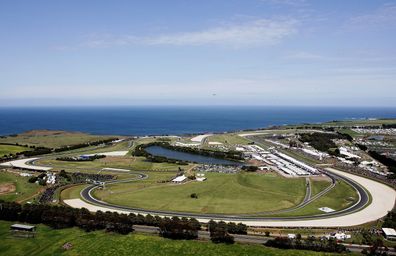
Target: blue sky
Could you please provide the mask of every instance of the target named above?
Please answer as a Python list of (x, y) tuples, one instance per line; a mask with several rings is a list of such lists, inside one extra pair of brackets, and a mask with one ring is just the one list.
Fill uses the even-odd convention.
[(396, 106), (396, 1), (341, 0), (337, 1), (319, 0), (315, 1), (295, 0), (230, 0), (112, 1), (39, 1), (0, 0), (0, 105), (159, 105), (289, 105), (374, 106)]

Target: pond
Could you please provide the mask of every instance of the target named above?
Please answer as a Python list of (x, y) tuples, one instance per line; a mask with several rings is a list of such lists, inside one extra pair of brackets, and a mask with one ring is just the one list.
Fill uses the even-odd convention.
[(195, 154), (168, 149), (160, 146), (150, 146), (144, 149), (152, 155), (166, 157), (171, 159), (175, 159), (179, 160), (184, 161), (194, 162), (202, 164), (207, 164), (228, 165), (241, 165), (241, 163), (239, 162), (228, 160), (221, 159), (208, 156), (198, 155), (200, 154)]

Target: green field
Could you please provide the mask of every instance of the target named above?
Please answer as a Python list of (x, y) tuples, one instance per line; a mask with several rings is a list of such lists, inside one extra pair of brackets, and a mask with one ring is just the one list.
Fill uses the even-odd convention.
[(303, 208), (286, 214), (280, 214), (280, 216), (298, 216), (318, 214), (322, 214), (325, 213), (317, 209), (323, 207), (328, 207), (336, 210), (340, 210), (352, 205), (358, 200), (358, 195), (354, 189), (354, 188), (345, 182), (341, 181), (342, 182), (338, 181), (335, 187), (330, 191), (321, 197), (309, 204)]
[(101, 136), (93, 135), (77, 132), (54, 131), (40, 130), (35, 131), (31, 131), (19, 134), (15, 136), (8, 136), (0, 138), (0, 143), (9, 143), (13, 144), (17, 143), (25, 145), (32, 145), (37, 146), (50, 147), (55, 148), (67, 145), (71, 145), (101, 140), (112, 137), (114, 136)]
[(0, 157), (5, 156), (3, 155), (14, 154), (21, 152), (29, 150), (31, 150), (30, 148), (26, 147), (11, 145), (4, 145), (0, 144)]
[(95, 173), (104, 168), (108, 167), (125, 169), (137, 171), (147, 171), (156, 170), (173, 171), (177, 171), (179, 167), (183, 169), (188, 169), (193, 165), (180, 165), (168, 163), (155, 163), (148, 161), (143, 157), (108, 157), (93, 161), (80, 162), (76, 162), (60, 161), (53, 159), (41, 159), (37, 161), (37, 165), (42, 165), (54, 167), (56, 169), (64, 169), (68, 171), (94, 172)]
[[(274, 249), (259, 245), (232, 244), (234, 245), (215, 244), (205, 241), (168, 240), (154, 235), (138, 234), (134, 233), (127, 235), (121, 235), (99, 231), (87, 233), (76, 228), (56, 230), (54, 230), (44, 225), (37, 225), (37, 234), (35, 238), (16, 238), (11, 235), (9, 231), (10, 222), (0, 221), (0, 254), (16, 256), (33, 255), (47, 256), (52, 255), (94, 256), (99, 255), (103, 256), (110, 255), (124, 256), (131, 255), (153, 256), (172, 255), (217, 256), (217, 255), (230, 256), (247, 255), (252, 256), (256, 255), (277, 256), (312, 256), (337, 255), (329, 253), (320, 253), (307, 251), (287, 250)], [(66, 251), (61, 247), (68, 242), (72, 244), (72, 249)]]
[(67, 188), (62, 190), (60, 196), (63, 200), (72, 199), (80, 198), (80, 191), (86, 187), (87, 185), (88, 184), (84, 184), (82, 185), (78, 185)]
[(233, 145), (240, 144), (246, 144), (250, 142), (250, 141), (236, 134), (217, 134), (207, 137), (207, 142), (219, 142), (225, 144)]
[(0, 185), (3, 184), (13, 184), (16, 188), (17, 189), (13, 192), (8, 193), (0, 195), (0, 199), (7, 201), (23, 201), (28, 199), (33, 195), (38, 192), (38, 190), (42, 187), (38, 185), (33, 183), (33, 184), (28, 182), (28, 178), (27, 177), (23, 177), (10, 173), (4, 171), (0, 171)]
[(367, 126), (374, 125), (390, 124), (394, 124), (396, 123), (396, 119), (366, 119), (362, 120), (356, 119), (358, 120), (352, 120), (338, 121), (334, 121), (323, 123), (322, 125), (326, 126), (327, 125), (331, 125), (338, 126), (336, 125), (349, 126), (360, 126), (369, 125)]
[(287, 125), (283, 127), (287, 128), (294, 129), (298, 127), (320, 128), (324, 127), (345, 126), (379, 126), (383, 124), (394, 124), (396, 123), (396, 119), (356, 119), (354, 120), (353, 120), (331, 121), (318, 124), (307, 124)]
[(316, 180), (315, 178), (311, 178), (311, 195), (313, 196), (317, 194), (325, 189), (332, 184), (330, 180)]
[[(277, 210), (291, 207), (302, 201), (305, 195), (305, 179), (286, 179), (277, 175), (272, 173), (264, 174), (248, 173), (230, 174), (206, 173), (207, 181), (201, 182), (192, 181), (184, 184), (158, 183), (158, 179), (164, 180), (163, 174), (159, 177), (151, 177), (148, 181), (109, 185), (105, 190), (97, 190), (94, 195), (102, 200), (115, 204), (120, 205), (139, 207), (149, 209), (192, 212), (203, 213), (217, 213), (232, 214), (253, 213)], [(193, 199), (189, 196), (193, 193), (198, 194), (198, 199)]]

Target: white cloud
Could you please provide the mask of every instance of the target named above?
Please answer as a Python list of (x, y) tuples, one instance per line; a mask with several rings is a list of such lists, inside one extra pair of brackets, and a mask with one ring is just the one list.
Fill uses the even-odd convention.
[(120, 36), (108, 35), (94, 36), (82, 45), (92, 47), (128, 46), (129, 45), (160, 45), (183, 46), (218, 45), (231, 47), (266, 46), (275, 44), (283, 39), (296, 33), (297, 31), (297, 21), (293, 19), (282, 19), (276, 20), (262, 19), (258, 19), (253, 21), (242, 23), (225, 25), (198, 31), (174, 33), (151, 36), (142, 36), (128, 35)]
[(351, 27), (363, 28), (364, 29), (375, 27), (375, 28), (382, 27), (391, 27), (389, 26), (396, 27), (396, 4), (385, 4), (371, 13), (364, 14), (360, 15), (350, 18), (347, 25)]

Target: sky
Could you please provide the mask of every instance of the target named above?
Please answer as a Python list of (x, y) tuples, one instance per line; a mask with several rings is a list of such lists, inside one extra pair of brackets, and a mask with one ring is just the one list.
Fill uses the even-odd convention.
[(366, 0), (198, 0), (144, 0), (139, 1), (99, 0), (32, 1), (0, 0), (0, 106), (139, 105), (261, 105), (326, 106), (379, 106), (396, 107), (396, 1)]

